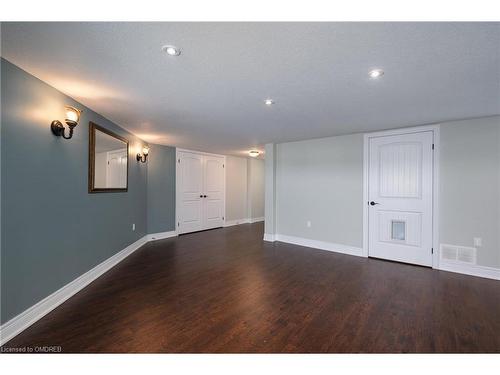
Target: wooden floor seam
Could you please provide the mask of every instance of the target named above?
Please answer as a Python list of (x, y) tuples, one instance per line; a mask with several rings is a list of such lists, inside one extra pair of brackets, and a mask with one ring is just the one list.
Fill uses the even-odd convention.
[(190, 234), (149, 243), (123, 261), (3, 346), (3, 352), (10, 348), (56, 346), (68, 353), (480, 353), (500, 353), (500, 285), (498, 281), (367, 258), (351, 256), (284, 243), (263, 242), (263, 223), (255, 223)]

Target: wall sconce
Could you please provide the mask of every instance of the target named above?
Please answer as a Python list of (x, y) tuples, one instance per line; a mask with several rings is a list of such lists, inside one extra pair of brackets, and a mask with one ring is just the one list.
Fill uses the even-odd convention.
[(65, 117), (65, 122), (69, 129), (69, 134), (67, 137), (65, 134), (65, 128), (62, 123), (58, 120), (52, 121), (51, 126), (52, 133), (56, 136), (61, 136), (65, 139), (69, 139), (72, 138), (73, 132), (74, 127), (77, 126), (80, 118), (80, 115), (82, 111), (75, 108), (71, 106), (66, 106), (65, 109), (66, 116)]
[(248, 152), (249, 156), (252, 157), (256, 158), (257, 157), (260, 155), (260, 151), (256, 150), (252, 150)]
[(140, 160), (140, 162), (144, 163), (148, 160), (147, 159), (149, 152), (149, 148), (148, 146), (144, 146), (142, 150), (142, 154), (140, 153), (137, 154), (136, 158), (139, 163)]

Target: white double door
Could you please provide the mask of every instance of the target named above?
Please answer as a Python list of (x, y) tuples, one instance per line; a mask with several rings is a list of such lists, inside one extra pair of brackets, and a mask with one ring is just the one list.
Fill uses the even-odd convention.
[(433, 131), (425, 131), (414, 133), (369, 137), (368, 203), (368, 230), (368, 246), (369, 256), (427, 266), (432, 266), (433, 191)]
[(217, 155), (207, 154), (189, 151), (178, 151), (177, 158), (177, 217), (178, 233), (185, 233), (215, 228), (222, 227), (224, 223), (225, 197), (225, 157)]

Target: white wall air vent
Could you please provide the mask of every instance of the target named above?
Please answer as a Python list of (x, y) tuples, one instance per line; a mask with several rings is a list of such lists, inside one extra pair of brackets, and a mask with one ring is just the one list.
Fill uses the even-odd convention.
[(445, 261), (459, 263), (473, 264), (474, 266), (476, 263), (476, 256), (477, 250), (476, 248), (445, 244), (440, 244), (440, 251), (441, 259)]

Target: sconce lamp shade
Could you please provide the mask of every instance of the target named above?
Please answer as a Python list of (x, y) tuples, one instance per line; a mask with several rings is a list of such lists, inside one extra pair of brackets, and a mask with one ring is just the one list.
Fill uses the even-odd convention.
[(78, 124), (81, 112), (81, 111), (71, 106), (66, 106), (65, 109), (66, 112), (65, 121), (68, 126), (70, 125), (74, 125)]
[(69, 139), (72, 138), (74, 128), (77, 126), (80, 119), (80, 115), (82, 111), (75, 108), (71, 106), (65, 106), (65, 122), (69, 129), (69, 133), (70, 134), (66, 135), (64, 126), (61, 121), (57, 120), (52, 121), (51, 126), (52, 133), (56, 136), (59, 136), (65, 139)]
[(137, 161), (142, 163), (146, 163), (149, 152), (149, 150), (150, 150), (148, 146), (143, 146), (142, 151), (142, 155), (141, 153), (137, 153), (136, 157)]
[(260, 155), (260, 152), (257, 150), (253, 150), (249, 151), (249, 156), (254, 157), (256, 157)]

